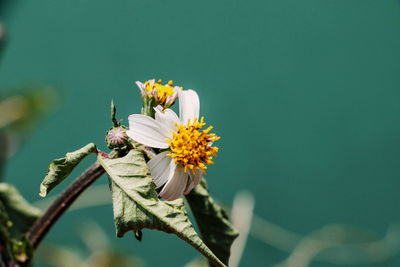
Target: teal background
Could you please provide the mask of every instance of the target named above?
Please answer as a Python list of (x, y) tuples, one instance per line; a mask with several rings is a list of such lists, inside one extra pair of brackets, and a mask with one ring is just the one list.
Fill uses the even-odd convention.
[[(39, 200), (38, 189), (50, 160), (93, 141), (105, 150), (104, 133), (110, 127), (109, 102), (114, 98), (120, 116), (126, 122), (129, 114), (141, 111), (139, 93), (133, 81), (153, 78), (172, 79), (179, 85), (197, 90), (201, 100), (201, 112), (222, 138), (218, 143), (221, 149), (215, 165), (210, 168), (207, 176), (211, 191), (216, 198), (229, 204), (239, 190), (245, 189), (255, 194), (257, 214), (288, 229), (304, 234), (330, 223), (346, 223), (371, 230), (383, 235), (388, 225), (399, 221), (400, 147), (400, 2), (392, 0), (383, 1), (369, 0), (268, 0), (138, 1), (73, 0), (67, 1), (41, 0), (20, 0), (15, 3), (5, 19), (9, 34), (9, 42), (0, 69), (0, 84), (9, 91), (18, 85), (36, 82), (52, 84), (60, 88), (61, 98), (54, 113), (43, 121), (20, 152), (11, 160), (6, 173), (8, 181), (14, 183), (30, 201)], [(141, 255), (150, 266), (181, 266), (198, 254), (174, 236), (152, 231), (144, 231), (144, 240), (140, 243), (129, 235), (119, 240), (114, 235), (111, 205), (67, 213), (49, 235), (48, 241), (79, 247), (81, 241), (76, 241), (80, 223), (88, 218), (101, 224), (114, 242), (114, 246), (127, 252)], [(240, 266), (269, 266), (284, 259), (287, 254), (250, 238)], [(384, 266), (394, 266), (400, 261), (398, 257)], [(105, 177), (98, 183), (106, 183)], [(83, 170), (83, 165), (74, 174)]]

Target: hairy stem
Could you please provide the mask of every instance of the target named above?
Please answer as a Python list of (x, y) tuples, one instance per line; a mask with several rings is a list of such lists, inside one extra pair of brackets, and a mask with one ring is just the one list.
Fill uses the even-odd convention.
[(105, 171), (101, 165), (97, 162), (92, 165), (83, 173), (70, 185), (63, 191), (49, 207), (45, 212), (35, 223), (27, 233), (27, 237), (30, 242), (35, 249), (47, 233), (54, 224), (61, 216), (71, 205), (84, 190), (102, 175)]

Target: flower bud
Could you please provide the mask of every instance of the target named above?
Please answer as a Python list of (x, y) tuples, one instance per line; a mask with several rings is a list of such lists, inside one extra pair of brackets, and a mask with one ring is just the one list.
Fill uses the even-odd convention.
[(107, 133), (106, 137), (106, 141), (108, 148), (112, 149), (125, 147), (130, 145), (128, 139), (129, 138), (126, 133), (126, 128), (119, 126), (120, 127), (115, 127), (110, 129)]

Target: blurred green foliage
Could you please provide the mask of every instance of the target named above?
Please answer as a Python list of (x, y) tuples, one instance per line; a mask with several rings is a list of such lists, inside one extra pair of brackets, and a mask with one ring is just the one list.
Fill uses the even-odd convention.
[(55, 89), (48, 86), (28, 86), (19, 90), (20, 92), (16, 94), (4, 94), (0, 94), (0, 177), (6, 160), (6, 159), (14, 154), (25, 139), (29, 135), (40, 118), (49, 112), (53, 108), (56, 97)]
[[(389, 225), (400, 220), (398, 205), (400, 142), (400, 77), (398, 73), (400, 66), (400, 2), (396, 0), (381, 1), (369, 0), (328, 1), (313, 0), (187, 1), (126, 0), (111, 3), (107, 1), (42, 1), (26, 0), (17, 2), (13, 17), (8, 16), (7, 27), (9, 45), (0, 68), (1, 84), (13, 85), (28, 81), (51, 81), (63, 88), (64, 104), (55, 115), (38, 128), (32, 140), (10, 164), (9, 172), (29, 200), (37, 200), (38, 185), (47, 167), (48, 161), (73, 147), (81, 147), (90, 139), (99, 144), (103, 142), (105, 130), (109, 127), (108, 104), (112, 98), (116, 101), (123, 117), (140, 110), (139, 93), (133, 85), (133, 81), (153, 78), (176, 79), (183, 87), (197, 89), (202, 101), (202, 113), (222, 137), (220, 154), (207, 176), (213, 195), (229, 204), (235, 192), (244, 187), (254, 193), (256, 201), (255, 212), (280, 226), (303, 235), (334, 222), (342, 222), (370, 229), (382, 236)], [(116, 240), (113, 244), (138, 253), (148, 260), (151, 265), (181, 266), (195, 255), (173, 238), (146, 232), (142, 243), (132, 243), (132, 239)], [(78, 235), (71, 234), (83, 215), (94, 217), (110, 236), (114, 235), (113, 221), (105, 219), (105, 213), (112, 217), (111, 206), (67, 214), (65, 222), (55, 227), (48, 240), (75, 244)], [(251, 236), (243, 258), (243, 266), (271, 265), (288, 257), (288, 253)], [(397, 266), (400, 260), (398, 255), (380, 266)], [(337, 266), (333, 264), (318, 263), (312, 266)], [(38, 151), (42, 157), (31, 158), (31, 154)], [(158, 252), (157, 258), (150, 255), (153, 249)], [(19, 167), (29, 162), (29, 170)], [(367, 263), (357, 266), (371, 266)]]

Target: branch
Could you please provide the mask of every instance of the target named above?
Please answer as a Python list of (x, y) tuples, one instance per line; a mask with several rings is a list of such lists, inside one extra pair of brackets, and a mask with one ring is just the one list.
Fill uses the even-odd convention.
[(49, 207), (46, 211), (35, 223), (27, 233), (27, 237), (31, 244), (33, 248), (37, 247), (43, 238), (58, 219), (71, 205), (84, 190), (102, 175), (105, 171), (101, 165), (97, 162), (92, 165), (83, 173), (70, 185), (65, 189)]

